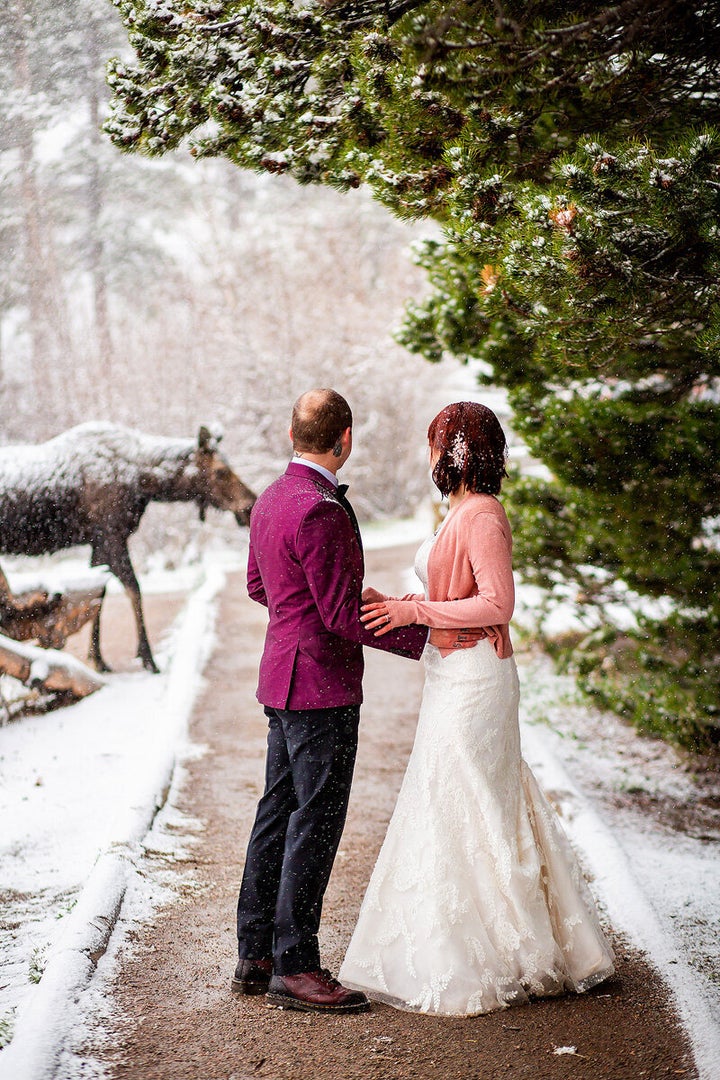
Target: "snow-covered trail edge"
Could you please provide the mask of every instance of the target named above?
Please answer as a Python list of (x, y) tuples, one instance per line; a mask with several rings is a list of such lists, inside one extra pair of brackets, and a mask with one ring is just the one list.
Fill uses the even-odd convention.
[(684, 959), (681, 951), (663, 928), (650, 900), (633, 870), (630, 857), (607, 824), (577, 788), (554, 752), (541, 727), (524, 722), (522, 726), (523, 753), (544, 789), (560, 796), (563, 825), (594, 879), (593, 887), (602, 896), (612, 925), (645, 953), (670, 987), (681, 1022), (689, 1037), (700, 1080), (717, 1080), (720, 1075), (720, 1030), (708, 1004), (699, 991), (698, 979)]
[(129, 813), (118, 818), (118, 833), (100, 854), (74, 908), (66, 918), (63, 933), (48, 954), (43, 976), (31, 998), (19, 1014), (11, 1043), (0, 1053), (0, 1079), (5, 1080), (43, 1080), (52, 1076), (68, 1034), (75, 1022), (75, 1007), (83, 990), (87, 987), (112, 934), (134, 868), (138, 851), (169, 791), (177, 760), (195, 700), (202, 685), (202, 672), (215, 644), (216, 598), (225, 581), (225, 569), (206, 563), (204, 580), (190, 596), (173, 636), (172, 657), (162, 708), (165, 720), (162, 739), (148, 773), (144, 797)]

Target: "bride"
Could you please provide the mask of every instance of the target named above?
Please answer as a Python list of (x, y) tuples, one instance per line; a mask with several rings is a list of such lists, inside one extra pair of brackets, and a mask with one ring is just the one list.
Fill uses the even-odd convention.
[(414, 622), (432, 627), (424, 656), (426, 677), (415, 742), (394, 812), (339, 976), (343, 983), (400, 1009), (456, 1016), (476, 1015), (541, 996), (585, 991), (613, 974), (613, 953), (601, 930), (593, 901), (565, 835), (521, 754), (518, 718), (518, 682), (508, 625), (514, 604), (510, 525), (498, 499), (507, 455), (506, 438), (494, 413), (482, 404), (463, 402), (447, 406), (431, 423), (428, 433), (434, 483), (449, 500), (449, 511), (437, 533), (419, 549), (415, 566), (426, 593), (394, 599), (371, 590), (361, 618), (377, 635)]

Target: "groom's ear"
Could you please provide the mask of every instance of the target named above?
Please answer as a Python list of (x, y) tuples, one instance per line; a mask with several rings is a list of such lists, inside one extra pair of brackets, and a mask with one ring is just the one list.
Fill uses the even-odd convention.
[(294, 443), (292, 427), (289, 427), (288, 432), (288, 436), (290, 440), (291, 443)]

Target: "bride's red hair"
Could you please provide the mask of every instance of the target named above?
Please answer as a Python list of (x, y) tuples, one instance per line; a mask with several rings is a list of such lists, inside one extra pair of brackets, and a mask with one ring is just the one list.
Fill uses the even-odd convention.
[(458, 402), (447, 406), (433, 419), (428, 430), (428, 438), (431, 450), (437, 450), (440, 454), (432, 473), (433, 481), (445, 497), (464, 485), (469, 491), (497, 495), (501, 488), (502, 480), (507, 474), (505, 466), (508, 452), (506, 437), (494, 412), (483, 404), (472, 402)]

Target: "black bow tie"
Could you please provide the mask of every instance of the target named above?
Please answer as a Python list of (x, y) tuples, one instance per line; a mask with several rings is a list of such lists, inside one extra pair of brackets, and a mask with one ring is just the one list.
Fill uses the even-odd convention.
[(336, 491), (339, 498), (345, 496), (348, 490), (349, 484), (338, 484)]

